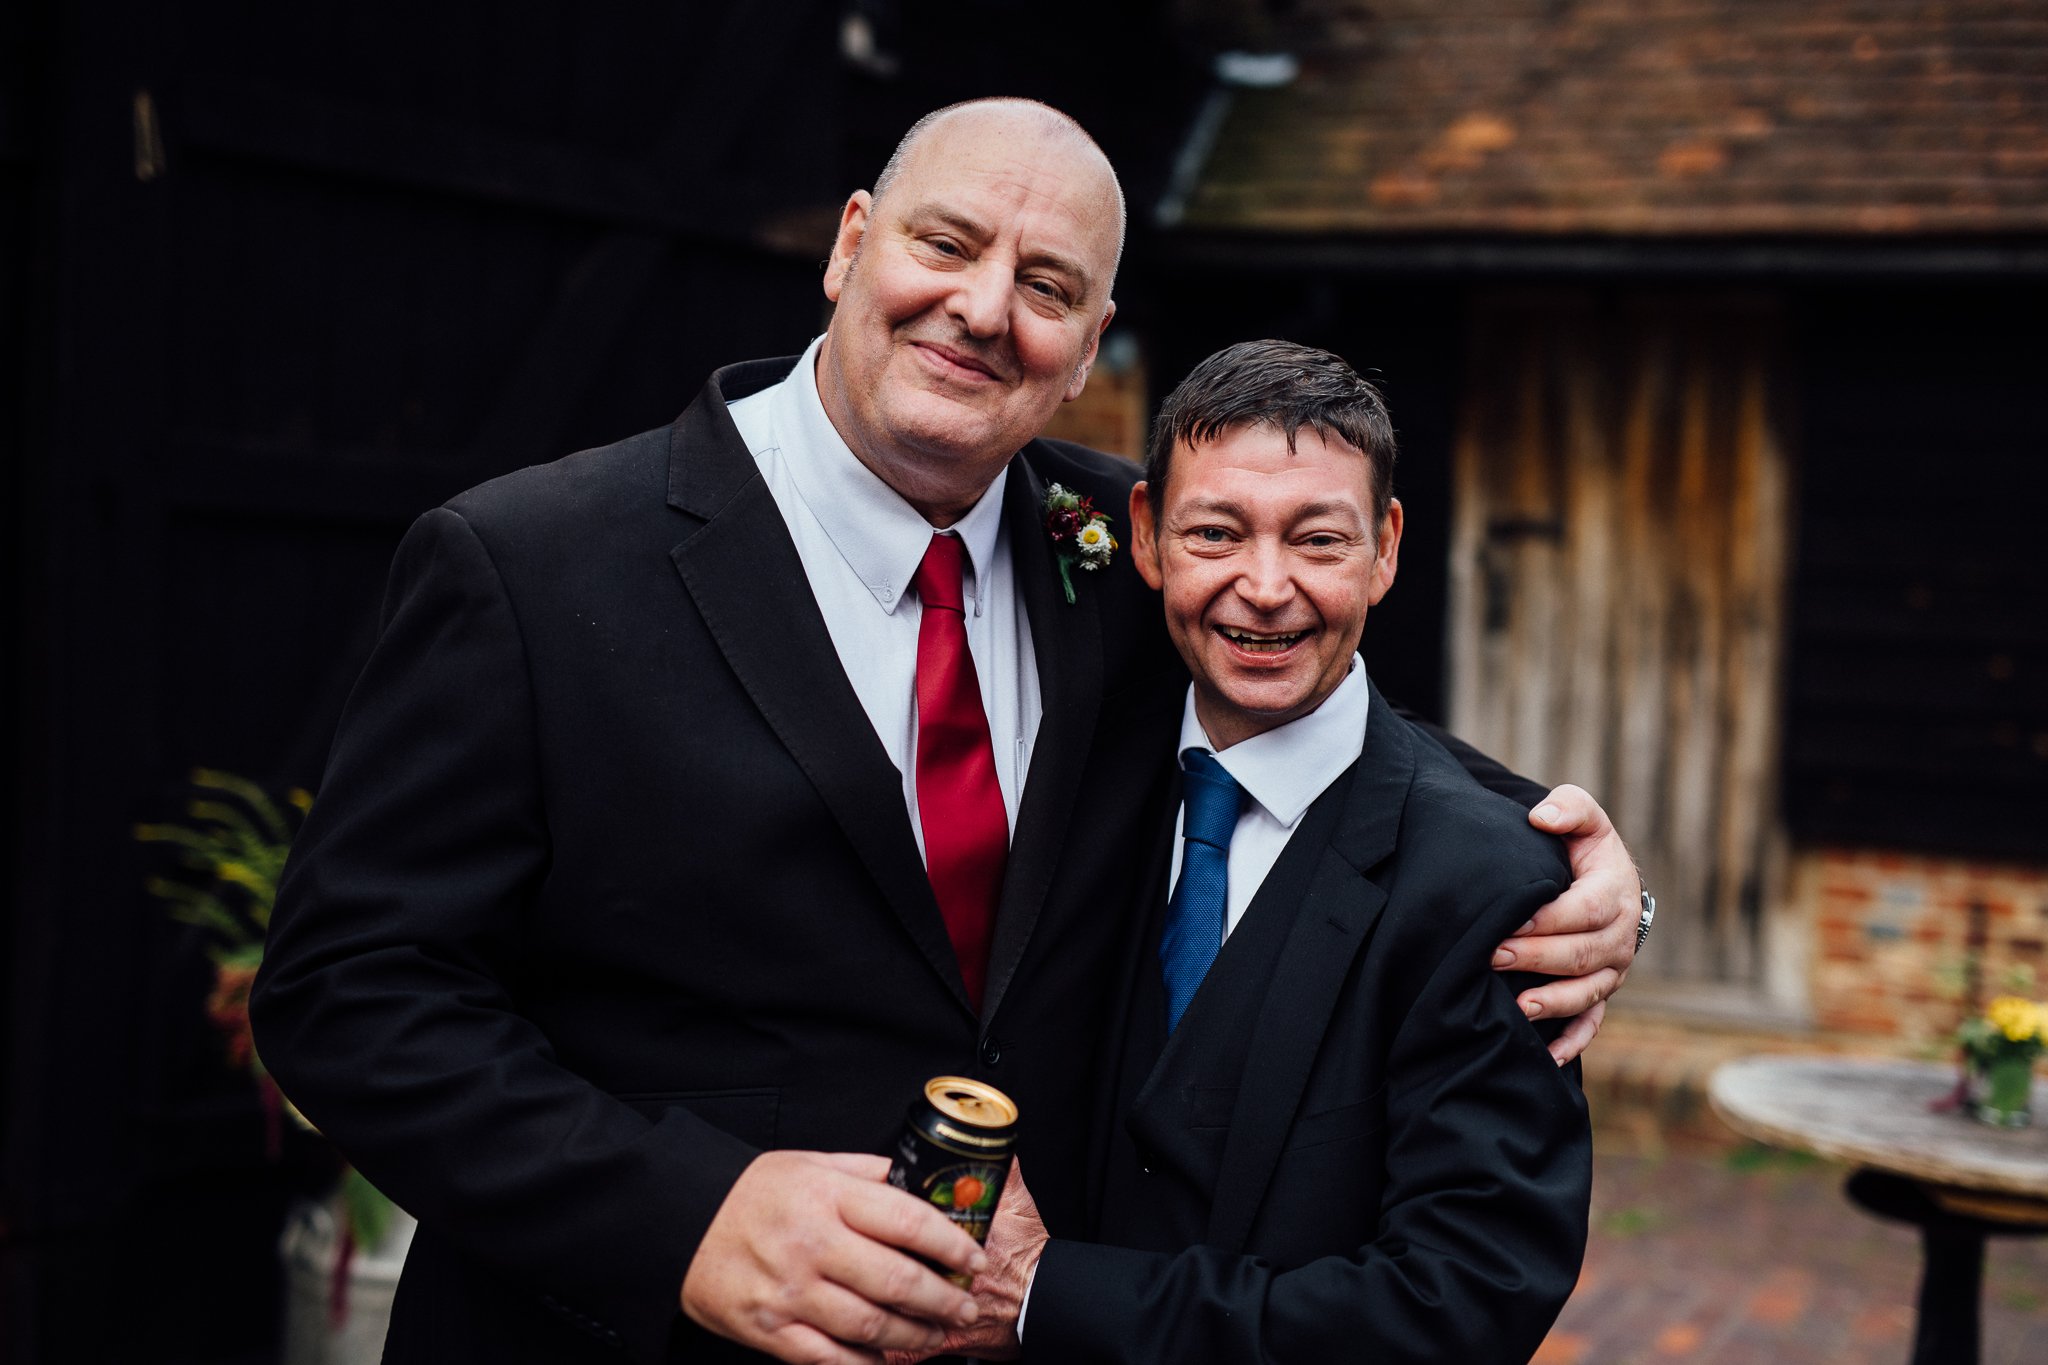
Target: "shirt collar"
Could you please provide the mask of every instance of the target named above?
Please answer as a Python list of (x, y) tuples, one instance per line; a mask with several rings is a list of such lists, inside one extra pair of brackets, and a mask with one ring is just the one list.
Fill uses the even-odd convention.
[(1177, 753), (1192, 747), (1211, 752), (1230, 775), (1280, 826), (1291, 829), (1320, 795), (1357, 760), (1363, 749), (1365, 727), (1370, 707), (1370, 691), (1361, 658), (1353, 653), (1348, 672), (1335, 691), (1312, 712), (1217, 752), (1197, 719), (1193, 687), (1188, 692)]
[[(823, 336), (812, 341), (787, 379), (777, 388), (771, 419), (775, 443), (800, 497), (845, 561), (885, 612), (892, 614), (905, 597), (935, 530), (914, 507), (858, 460), (831, 421), (819, 395), (815, 370)], [(1001, 504), (1009, 472), (1007, 465), (968, 513), (950, 529), (963, 540), (968, 555), (962, 592), (976, 615), (981, 615), (1001, 526)]]

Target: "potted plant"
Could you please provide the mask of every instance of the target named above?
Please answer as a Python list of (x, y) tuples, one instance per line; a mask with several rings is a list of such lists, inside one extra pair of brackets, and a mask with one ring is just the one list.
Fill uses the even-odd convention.
[[(270, 1129), (267, 1145), (274, 1157), (280, 1152), (286, 1123), (314, 1131), (272, 1080), (254, 1046), (247, 1000), (261, 961), (276, 891), (296, 828), (313, 800), (303, 789), (287, 793), (283, 809), (256, 783), (218, 770), (198, 769), (191, 776), (193, 792), (185, 807), (186, 822), (137, 825), (135, 838), (169, 848), (176, 868), (148, 879), (146, 885), (175, 919), (207, 932), (216, 980), (205, 1011), (223, 1036), (225, 1061), (253, 1076)], [(372, 1365), (381, 1353), (393, 1290), (415, 1224), (352, 1167), (343, 1166), (339, 1185), (329, 1198), (294, 1209), (281, 1240), (288, 1285), (285, 1359), (288, 1365)]]
[(1994, 998), (1981, 1014), (1966, 1020), (1957, 1034), (1968, 1067), (1968, 1098), (1973, 1115), (1985, 1122), (2011, 1128), (2029, 1124), (2034, 1061), (2048, 1045), (2048, 1004), (2009, 994)]

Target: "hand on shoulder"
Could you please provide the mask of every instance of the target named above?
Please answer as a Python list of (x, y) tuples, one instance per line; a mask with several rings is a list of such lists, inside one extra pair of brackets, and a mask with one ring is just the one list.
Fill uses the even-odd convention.
[(1517, 998), (1528, 1018), (1572, 1018), (1563, 1032), (1548, 1046), (1560, 1066), (1582, 1054), (1604, 1019), (1605, 1003), (1623, 984), (1635, 953), (1642, 886), (1633, 861), (1602, 807), (1583, 789), (1567, 783), (1552, 790), (1529, 814), (1530, 825), (1563, 838), (1573, 874), (1572, 884), (1501, 945), (1494, 958), (1494, 968), (1543, 974), (1563, 978), (1525, 991)]

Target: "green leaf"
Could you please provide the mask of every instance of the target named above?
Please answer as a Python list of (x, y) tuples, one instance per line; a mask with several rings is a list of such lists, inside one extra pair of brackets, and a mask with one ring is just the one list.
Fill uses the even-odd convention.
[(1600, 1220), (1600, 1228), (1609, 1236), (1618, 1239), (1630, 1238), (1654, 1231), (1666, 1221), (1666, 1215), (1663, 1211), (1646, 1207), (1623, 1207), (1604, 1214)]
[(170, 903), (169, 915), (176, 921), (212, 930), (237, 945), (256, 941), (260, 938), (245, 921), (235, 915), (215, 896), (210, 893), (167, 878), (149, 878), (144, 885), (152, 894)]
[(1740, 1146), (1728, 1152), (1724, 1158), (1726, 1166), (1732, 1171), (1744, 1173), (1766, 1169), (1773, 1162), (1774, 1150), (1764, 1145), (1753, 1142), (1746, 1142)]
[(291, 836), (290, 827), (268, 795), (256, 784), (239, 776), (219, 770), (197, 769), (193, 774), (194, 785), (230, 794), (238, 798), (268, 827), (274, 840), (288, 843)]
[(219, 827), (223, 842), (236, 850), (243, 851), (266, 846), (270, 841), (259, 832), (241, 809), (224, 802), (195, 799), (187, 805), (187, 813), (193, 820)]
[(342, 1187), (342, 1199), (350, 1233), (357, 1247), (365, 1251), (374, 1249), (389, 1229), (395, 1205), (351, 1165), (346, 1170)]
[(162, 824), (136, 826), (135, 836), (139, 841), (170, 843), (188, 851), (200, 860), (187, 864), (196, 868), (209, 869), (225, 858), (233, 856), (233, 850), (209, 832), (196, 830), (182, 826)]

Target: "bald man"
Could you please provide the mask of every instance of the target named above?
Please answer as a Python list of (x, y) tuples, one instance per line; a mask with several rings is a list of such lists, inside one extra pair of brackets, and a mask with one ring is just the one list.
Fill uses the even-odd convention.
[[(1091, 571), (1045, 533), (1055, 485), (1106, 510), (1125, 507), (1135, 467), (1036, 433), (1084, 385), (1112, 306), (1124, 205), (1109, 162), (1070, 118), (1023, 100), (941, 110), (912, 129), (875, 186), (848, 198), (823, 284), (835, 317), (803, 356), (721, 368), (672, 426), (484, 484), (420, 518), (396, 555), (381, 640), (355, 692), (283, 886), (253, 1007), (259, 1048), (285, 1090), (368, 1176), (421, 1219), (393, 1312), (387, 1361), (871, 1361), (884, 1349), (928, 1349), (977, 1314), (973, 1300), (915, 1259), (972, 1272), (983, 1254), (940, 1213), (880, 1181), (907, 1104), (931, 1075), (960, 1072), (996, 1083), (1023, 1107), (1034, 1195), (1052, 1229), (1081, 1225), (1094, 1060), (1140, 839), (1171, 795), (1171, 748), (1186, 682), (1146, 588), (1119, 555)], [(1543, 1013), (1574, 1015), (1612, 992), (1633, 948), (1634, 873), (1596, 805), (1561, 788), (1543, 816), (1584, 854), (1578, 884), (1509, 947), (1527, 968), (1578, 972), (1527, 997)], [(1469, 763), (1530, 805), (1542, 794), (1468, 753)]]

